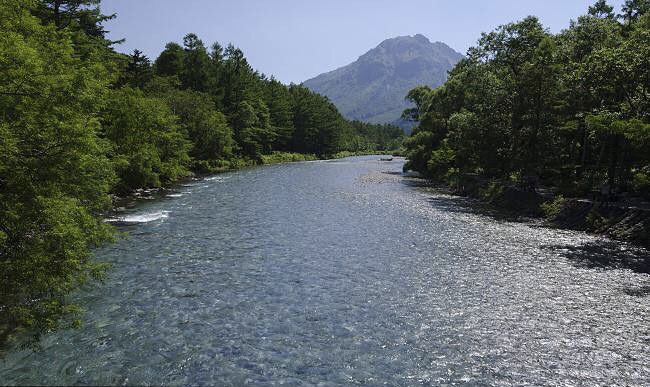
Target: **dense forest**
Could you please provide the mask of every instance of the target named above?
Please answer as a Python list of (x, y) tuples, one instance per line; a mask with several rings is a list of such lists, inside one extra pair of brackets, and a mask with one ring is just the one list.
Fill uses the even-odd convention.
[(451, 71), (448, 81), (440, 88), (417, 87), (407, 96), (416, 106), (404, 112), (404, 118), (419, 122), (412, 136), (405, 142), (409, 160), (406, 167), (451, 184), (461, 191), (469, 179), (491, 180), (502, 184), (543, 185), (554, 188), (562, 195), (589, 196), (596, 192), (650, 198), (650, 14), (650, 0), (627, 0), (619, 15), (605, 0), (599, 0), (566, 29), (553, 35), (534, 17), (499, 27), (492, 32), (483, 34), (476, 46), (470, 49), (466, 58)]
[(162, 187), (194, 172), (214, 172), (275, 160), (296, 159), (296, 153), (316, 157), (329, 157), (340, 151), (370, 151), (396, 149), (403, 134), (399, 128), (345, 121), (330, 101), (298, 84), (287, 86), (254, 70), (239, 48), (214, 44), (209, 48), (194, 34), (185, 35), (182, 44), (170, 43), (153, 63), (137, 49), (131, 56), (115, 52), (115, 43), (107, 39), (103, 24), (116, 16), (101, 14), (98, 0), (0, 0), (0, 189), (0, 336), (5, 337), (19, 327), (37, 333), (78, 322), (79, 307), (65, 301), (68, 293), (90, 279), (105, 276), (105, 266), (92, 261), (89, 249), (114, 238), (114, 231), (100, 216), (111, 207), (113, 195), (124, 195), (136, 189)]

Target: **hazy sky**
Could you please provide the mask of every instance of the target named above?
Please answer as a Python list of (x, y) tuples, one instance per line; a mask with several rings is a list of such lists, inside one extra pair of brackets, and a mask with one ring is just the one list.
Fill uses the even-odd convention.
[[(197, 33), (207, 46), (217, 41), (225, 45), (230, 42), (241, 48), (253, 67), (284, 82), (299, 82), (350, 63), (385, 39), (402, 35), (424, 34), (432, 41), (443, 41), (462, 54), (476, 42), (482, 32), (489, 32), (499, 25), (518, 20), (528, 15), (537, 15), (546, 26), (555, 33), (567, 27), (570, 20), (583, 15), (594, 0), (320, 0), (127, 0), (102, 0), (102, 11), (107, 14), (116, 13), (118, 18), (106, 24), (111, 40), (125, 38), (126, 42), (116, 47), (118, 51), (130, 52), (137, 47), (153, 60), (170, 40), (182, 43), (182, 37), (189, 32)], [(619, 10), (623, 0), (609, 0)]]

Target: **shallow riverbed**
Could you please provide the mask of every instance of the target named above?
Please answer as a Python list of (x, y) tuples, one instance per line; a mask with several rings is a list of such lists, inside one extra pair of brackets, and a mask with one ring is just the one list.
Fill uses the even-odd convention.
[(120, 216), (120, 228), (130, 236), (96, 251), (96, 259), (114, 264), (107, 281), (77, 292), (74, 297), (87, 311), (83, 328), (45, 335), (41, 351), (13, 349), (0, 360), (0, 384), (65, 384), (238, 385), (246, 384), (331, 385), (525, 385), (646, 386), (650, 384), (650, 274), (635, 269), (634, 261), (646, 257), (649, 252), (603, 238), (500, 219), (475, 208), (467, 201), (441, 194), (399, 174), (403, 161), (381, 162), (378, 155), (332, 161), (294, 163), (246, 169), (191, 182), (157, 200), (144, 201)]

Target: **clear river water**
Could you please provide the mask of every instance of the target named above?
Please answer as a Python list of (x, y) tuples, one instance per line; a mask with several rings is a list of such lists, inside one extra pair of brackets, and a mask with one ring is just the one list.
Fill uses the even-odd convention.
[(438, 193), (418, 180), (400, 175), (403, 159), (382, 163), (377, 155), (332, 161), (295, 163), (252, 168), (191, 181), (155, 199), (140, 201), (115, 219), (128, 236), (95, 252), (96, 260), (113, 263), (106, 282), (88, 285), (72, 297), (86, 309), (82, 328), (45, 334), (38, 349), (14, 347), (0, 357), (0, 384), (189, 385), (269, 385), (314, 386), (356, 385), (579, 386), (650, 386), (650, 278), (646, 250), (583, 233), (545, 228), (531, 222), (513, 221), (478, 208), (470, 201)]

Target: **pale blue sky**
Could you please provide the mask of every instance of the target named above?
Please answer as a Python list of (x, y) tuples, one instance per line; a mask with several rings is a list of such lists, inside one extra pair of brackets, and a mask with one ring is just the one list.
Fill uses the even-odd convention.
[[(118, 51), (130, 52), (137, 47), (153, 60), (169, 41), (182, 42), (182, 37), (189, 32), (195, 32), (208, 45), (215, 41), (225, 44), (231, 42), (242, 49), (253, 67), (282, 81), (298, 83), (324, 72), (346, 65), (387, 38), (422, 33), (432, 41), (443, 41), (462, 54), (477, 41), (481, 33), (490, 31), (499, 25), (518, 20), (528, 15), (536, 15), (555, 33), (569, 26), (569, 21), (585, 13), (594, 0), (327, 0), (323, 1), (301, 0), (103, 0), (101, 6), (104, 13), (117, 13), (117, 19), (106, 24), (111, 39), (125, 38), (126, 42), (117, 47)], [(623, 0), (609, 0), (619, 10)]]

